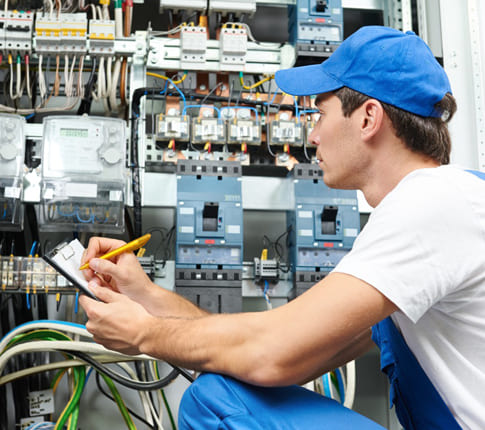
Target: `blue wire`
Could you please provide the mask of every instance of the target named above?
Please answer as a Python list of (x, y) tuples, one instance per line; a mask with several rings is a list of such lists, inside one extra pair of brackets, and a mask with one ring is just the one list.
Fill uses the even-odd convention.
[(221, 113), (223, 109), (246, 109), (254, 111), (256, 116), (256, 121), (259, 121), (259, 117), (256, 108), (252, 107), (244, 106), (225, 106), (220, 109)]
[(166, 78), (166, 81), (169, 81), (172, 85), (178, 92), (182, 98), (184, 107), (185, 110), (186, 104), (186, 100), (185, 96), (181, 90), (178, 87), (170, 78)]
[(83, 392), (87, 384), (89, 378), (93, 370), (93, 367), (90, 367), (86, 375), (85, 381), (83, 387)]
[(324, 395), (327, 397), (331, 398), (331, 392), (328, 380), (329, 374), (330, 373), (325, 373), (327, 374), (322, 375), (322, 379), (324, 391)]
[(186, 112), (187, 109), (192, 108), (198, 108), (207, 107), (215, 110), (218, 114), (219, 119), (221, 117), (221, 113), (219, 109), (215, 106), (211, 105), (191, 105), (187, 106), (184, 106), (182, 113), (182, 116), (184, 116)]
[(276, 89), (274, 94), (270, 102), (264, 102), (264, 104), (268, 105), (272, 104), (278, 92), (278, 89)]
[(76, 217), (79, 222), (82, 223), (94, 223), (94, 213), (91, 213), (91, 214), (88, 219), (85, 220), (80, 217), (79, 213), (79, 209), (76, 209), (75, 212)]
[(298, 104), (295, 96), (293, 96), (293, 98), (295, 106), (295, 115), (297, 119), (298, 122), (300, 122), (300, 120), (299, 115), (300, 117), (299, 111)]
[(34, 241), (31, 248), (29, 255), (33, 256), (35, 251), (35, 249), (37, 245), (37, 241)]
[(30, 298), (30, 293), (26, 293), (26, 301), (27, 309), (29, 309), (30, 311), (31, 307)]
[(76, 315), (78, 313), (79, 301), (79, 293), (80, 292), (76, 291), (75, 300), (75, 306), (74, 311)]
[(340, 369), (338, 367), (335, 371), (337, 379), (340, 395), (342, 405), (345, 401), (345, 391), (342, 374)]
[(31, 113), (33, 114), (30, 114), (24, 117), (26, 121), (27, 120), (33, 118), (35, 115), (35, 113)]
[(3, 339), (10, 335), (13, 331), (25, 326), (27, 326), (38, 323), (47, 323), (64, 325), (82, 329), (87, 329), (84, 325), (73, 323), (65, 321), (51, 320), (37, 320), (35, 321), (31, 321), (21, 324), (7, 333), (1, 340), (0, 342), (3, 342)]

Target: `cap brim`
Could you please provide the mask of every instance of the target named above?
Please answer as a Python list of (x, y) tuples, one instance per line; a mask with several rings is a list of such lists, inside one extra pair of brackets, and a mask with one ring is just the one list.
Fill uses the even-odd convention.
[(275, 74), (275, 80), (279, 88), (284, 92), (291, 95), (304, 96), (320, 94), (336, 90), (344, 86), (342, 83), (327, 73), (323, 69), (322, 64), (317, 64), (313, 65), (303, 66), (277, 71)]

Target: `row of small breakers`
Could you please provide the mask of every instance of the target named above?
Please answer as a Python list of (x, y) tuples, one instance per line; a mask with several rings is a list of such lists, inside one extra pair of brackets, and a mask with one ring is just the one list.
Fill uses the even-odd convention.
[[(25, 120), (20, 116), (9, 114), (0, 114), (0, 230), (19, 231), (23, 229), (23, 200), (36, 203), (40, 231), (88, 231), (113, 233), (123, 231), (124, 225), (124, 193), (126, 181), (126, 123), (119, 119), (71, 116), (53, 116), (44, 118), (43, 124), (40, 184), (38, 176), (30, 172), (24, 173), (25, 135)], [(29, 184), (28, 190), (30, 194), (24, 196), (24, 183)]]
[[(223, 161), (179, 160), (177, 167), (176, 261), (175, 286), (177, 291), (202, 307), (214, 312), (241, 312), (243, 273), (243, 212), (241, 182), (241, 165), (235, 162)], [(289, 175), (293, 185), (295, 208), (287, 211), (288, 247), (289, 263), (297, 296), (327, 275), (351, 248), (360, 230), (360, 219), (356, 191), (330, 189), (323, 183), (323, 172), (316, 164), (297, 164)], [(255, 259), (253, 280), (261, 285), (278, 283), (279, 273), (279, 262), (260, 259)]]
[[(243, 145), (260, 146), (262, 141), (262, 122), (255, 108), (240, 106), (218, 108), (214, 106), (186, 105), (179, 116), (175, 111), (157, 115), (156, 140), (168, 143), (182, 143), (189, 142), (195, 145), (204, 145), (208, 143), (212, 145), (234, 145), (238, 150)], [(308, 142), (308, 137), (315, 124), (314, 118), (310, 116), (292, 117), (284, 112), (268, 122), (267, 143), (273, 146), (281, 146), (288, 145), (292, 147), (301, 147)], [(201, 109), (201, 115), (197, 117), (192, 117), (186, 113), (191, 108)]]
[(33, 49), (37, 54), (50, 55), (85, 55), (88, 51), (92, 55), (114, 55), (115, 21), (107, 19), (92, 19), (88, 21), (86, 13), (77, 13), (37, 12), (12, 10), (12, 11), (0, 11), (0, 52), (12, 52), (20, 54), (29, 54)]

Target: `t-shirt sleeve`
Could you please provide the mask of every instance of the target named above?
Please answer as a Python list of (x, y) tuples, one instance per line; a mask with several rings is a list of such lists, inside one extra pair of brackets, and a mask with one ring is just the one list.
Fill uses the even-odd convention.
[(406, 180), (387, 195), (370, 216), (368, 222), (356, 240), (353, 249), (343, 258), (333, 271), (349, 274), (360, 279), (373, 286), (389, 299), (413, 322), (417, 322), (427, 310), (441, 299), (455, 290), (461, 283), (461, 277), (466, 276), (462, 266), (463, 254), (467, 250), (462, 243), (467, 243), (467, 235), (473, 235), (473, 228), (465, 223), (473, 224), (473, 220), (459, 195), (444, 184), (437, 184), (435, 178), (424, 178), (424, 180)]

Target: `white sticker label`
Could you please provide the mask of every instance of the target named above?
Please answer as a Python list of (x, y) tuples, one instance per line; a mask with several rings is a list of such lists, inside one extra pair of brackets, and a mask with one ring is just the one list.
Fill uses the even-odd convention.
[(298, 211), (298, 217), (301, 218), (312, 218), (313, 216), (313, 215), (312, 211)]
[(70, 182), (66, 184), (66, 196), (71, 197), (78, 197), (97, 198), (97, 184), (92, 184), (76, 183)]
[(122, 197), (123, 195), (121, 190), (111, 190), (109, 193), (109, 200), (112, 201), (122, 201)]
[(179, 213), (182, 215), (192, 215), (194, 212), (194, 208), (192, 207), (180, 207), (179, 209)]
[(20, 198), (21, 189), (18, 187), (5, 187), (4, 193), (5, 197), (10, 198)]
[(194, 232), (194, 228), (191, 226), (180, 226), (179, 231), (181, 233), (186, 233), (193, 234)]
[(241, 230), (239, 225), (228, 225), (226, 228), (226, 233), (231, 234), (240, 234)]
[(313, 231), (310, 229), (301, 229), (298, 231), (298, 235), (301, 236), (305, 236), (309, 237), (313, 236)]
[(54, 412), (54, 398), (52, 389), (30, 392), (29, 397), (29, 408), (31, 416), (36, 416), (41, 415), (50, 414)]
[(347, 237), (357, 237), (358, 233), (358, 230), (354, 228), (345, 228), (344, 231), (344, 236)]

